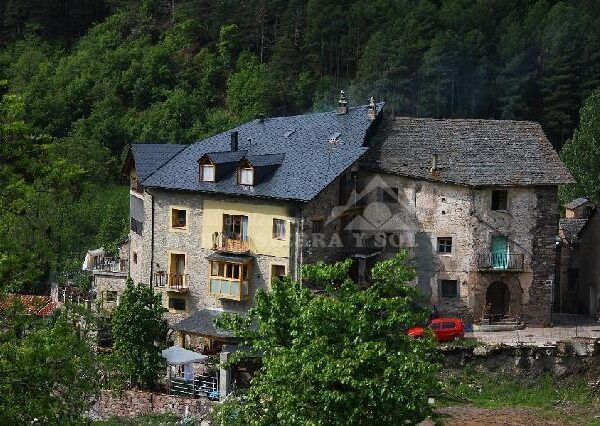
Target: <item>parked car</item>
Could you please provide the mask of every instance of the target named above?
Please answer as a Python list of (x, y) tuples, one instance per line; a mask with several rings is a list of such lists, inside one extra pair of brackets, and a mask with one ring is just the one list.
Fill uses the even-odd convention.
[[(464, 338), (464, 326), (461, 320), (457, 318), (436, 318), (431, 321), (428, 326), (434, 333), (438, 342), (442, 342), (451, 341), (457, 338)], [(425, 332), (425, 328), (419, 326), (411, 328), (407, 332), (407, 334), (416, 338), (422, 338)]]

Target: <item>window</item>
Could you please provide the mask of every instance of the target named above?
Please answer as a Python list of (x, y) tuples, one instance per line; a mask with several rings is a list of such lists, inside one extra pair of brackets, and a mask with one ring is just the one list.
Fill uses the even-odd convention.
[(455, 324), (451, 322), (444, 322), (442, 325), (442, 329), (451, 329), (455, 328)]
[(225, 236), (229, 239), (243, 241), (247, 240), (248, 222), (248, 217), (240, 215), (232, 215), (225, 214), (223, 217), (223, 232)]
[(215, 180), (215, 167), (214, 165), (209, 163), (205, 163), (200, 165), (200, 180), (206, 182), (214, 182)]
[(246, 166), (239, 169), (239, 184), (244, 185), (252, 186), (254, 183), (254, 170), (252, 167)]
[(170, 256), (169, 273), (168, 282), (169, 288), (174, 289), (182, 289), (186, 287), (186, 255), (182, 253), (171, 253)]
[(457, 280), (441, 280), (441, 296), (444, 298), (456, 298), (458, 295), (458, 285)]
[(168, 308), (172, 310), (181, 311), (185, 311), (186, 309), (186, 300), (182, 298), (176, 298), (170, 297), (168, 300)]
[(137, 264), (138, 258), (137, 252), (133, 252), (133, 263), (136, 264)]
[(381, 199), (383, 203), (398, 203), (399, 195), (399, 188), (395, 187), (388, 187), (386, 188), (382, 188), (382, 199)]
[(312, 232), (315, 233), (323, 233), (324, 229), (324, 220), (322, 219), (316, 219), (312, 220)]
[(452, 253), (452, 238), (450, 237), (441, 237), (437, 239), (437, 249), (438, 253), (444, 254), (448, 254)]
[(250, 285), (250, 265), (243, 263), (237, 263), (221, 261), (210, 261), (209, 293), (217, 297), (235, 300), (243, 300), (249, 297)]
[(284, 220), (278, 219), (273, 219), (273, 238), (275, 239), (284, 240), (285, 238), (286, 228), (286, 224)]
[(282, 278), (286, 276), (286, 269), (284, 265), (272, 265), (271, 268), (271, 281), (276, 280), (274, 279)]
[(507, 190), (492, 190), (492, 204), (491, 209), (494, 211), (503, 211), (508, 210), (508, 203)]
[(184, 209), (171, 208), (171, 224), (172, 228), (177, 229), (185, 229), (187, 226), (187, 211)]
[(105, 294), (105, 301), (108, 303), (116, 303), (118, 298), (118, 294), (117, 291), (106, 291)]

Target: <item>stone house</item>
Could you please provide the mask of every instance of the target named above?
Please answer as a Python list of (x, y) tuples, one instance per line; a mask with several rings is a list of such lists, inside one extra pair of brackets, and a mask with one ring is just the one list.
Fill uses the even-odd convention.
[(267, 288), (273, 278), (287, 274), (299, 280), (301, 265), (321, 259), (332, 261), (351, 256), (356, 260), (353, 273), (358, 280), (366, 280), (370, 264), (406, 248), (411, 253), (418, 275), (415, 282), (443, 314), (463, 316), (468, 322), (480, 318), (487, 302), (496, 316), (522, 316), (532, 324), (549, 323), (554, 275), (555, 241), (558, 230), (557, 186), (572, 180), (537, 123), (505, 121), (384, 118), (382, 103), (351, 107), (342, 98), (336, 111), (288, 117), (260, 118), (188, 146), (174, 145), (133, 145), (122, 170), (131, 180), (130, 274), (135, 281), (149, 283), (162, 294), (170, 322), (180, 335), (207, 338), (209, 345), (227, 343), (230, 336), (213, 327), (212, 318), (220, 311), (243, 312), (248, 309), (258, 288)]
[(593, 316), (597, 317), (600, 310), (600, 216), (597, 205), (584, 198), (579, 198), (566, 205), (565, 218), (560, 219), (559, 232), (560, 240), (558, 265), (559, 289), (559, 296), (555, 308), (559, 312)]
[(105, 252), (104, 248), (88, 251), (85, 257), (82, 269), (90, 274), (92, 283), (91, 287), (92, 291), (92, 301), (97, 302), (99, 306), (109, 311), (115, 308), (119, 302), (129, 276), (129, 239), (119, 243), (118, 252), (116, 256), (110, 256)]

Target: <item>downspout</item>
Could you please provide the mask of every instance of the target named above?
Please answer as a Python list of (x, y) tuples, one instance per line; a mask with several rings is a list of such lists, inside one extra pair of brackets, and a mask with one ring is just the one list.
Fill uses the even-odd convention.
[(153, 287), (153, 279), (152, 281), (153, 276), (154, 254), (154, 247), (155, 243), (154, 236), (155, 209), (155, 203), (153, 194), (148, 192), (151, 198), (151, 249), (150, 258), (151, 262), (150, 269), (150, 279), (149, 281), (151, 290)]

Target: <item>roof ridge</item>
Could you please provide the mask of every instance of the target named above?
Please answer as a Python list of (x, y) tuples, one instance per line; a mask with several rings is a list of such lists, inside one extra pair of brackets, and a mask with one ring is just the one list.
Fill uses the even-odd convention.
[(475, 122), (498, 123), (504, 123), (531, 124), (541, 126), (540, 122), (528, 120), (497, 119), (475, 118), (461, 118), (457, 117), (453, 118), (444, 118), (422, 117), (401, 116), (392, 117), (394, 121), (399, 120), (427, 121), (450, 122)]

